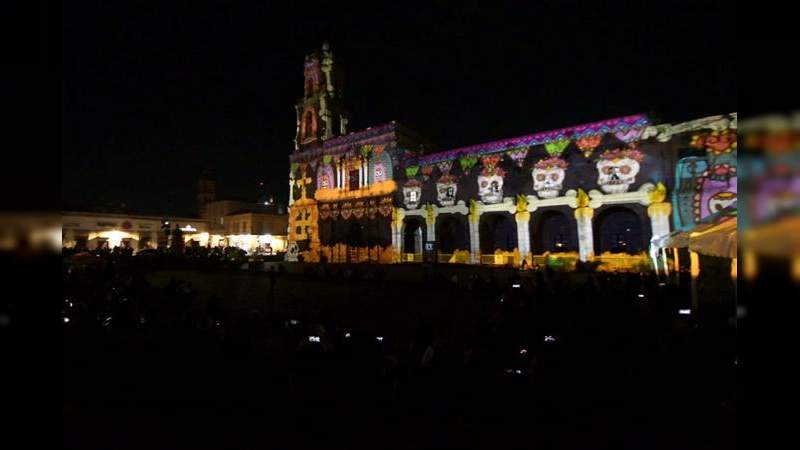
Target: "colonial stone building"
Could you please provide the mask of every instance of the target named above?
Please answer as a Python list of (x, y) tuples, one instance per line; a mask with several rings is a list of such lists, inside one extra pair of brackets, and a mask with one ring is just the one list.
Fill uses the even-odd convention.
[[(305, 64), (305, 96), (298, 103), (296, 149), (290, 157), (289, 260), (301, 257), (306, 261), (354, 262), (371, 261), (390, 263), (420, 261), (527, 266), (558, 258), (564, 264), (599, 259), (618, 267), (646, 261), (651, 239), (670, 233), (673, 210), (697, 211), (691, 218), (700, 218), (736, 201), (735, 173), (736, 113), (726, 114), (677, 124), (659, 123), (644, 113), (614, 118), (444, 151), (432, 151), (436, 147), (396, 121), (349, 134), (331, 50), (324, 44), (321, 52), (308, 55)], [(686, 169), (689, 159), (700, 160), (688, 176)]]

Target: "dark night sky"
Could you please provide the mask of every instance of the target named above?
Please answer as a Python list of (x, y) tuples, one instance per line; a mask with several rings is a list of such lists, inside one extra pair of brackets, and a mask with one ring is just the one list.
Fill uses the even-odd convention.
[(412, 7), (410, 2), (374, 2), (372, 6), (341, 6), (343, 2), (330, 2), (309, 9), (315, 3), (288, 2), (155, 2), (145, 5), (120, 6), (121, 2), (79, 1), (63, 9), (62, 154), (63, 196), (65, 207), (86, 207), (123, 202), (136, 211), (190, 214), (194, 211), (194, 184), (203, 167), (212, 167), (219, 196), (256, 200), (258, 180), (282, 200), (287, 196), (288, 153), (292, 152), (295, 122), (293, 105), (302, 94), (302, 58), (328, 38), (336, 58), (346, 69), (345, 94), (353, 114), (352, 130), (396, 120), (424, 134), (444, 149), (634, 113), (652, 112), (668, 122), (736, 111), (736, 24), (734, 4), (720, 1), (636, 2), (611, 10), (601, 2), (519, 2), (513, 7), (488, 6), (490, 2), (434, 2), (429, 6)]

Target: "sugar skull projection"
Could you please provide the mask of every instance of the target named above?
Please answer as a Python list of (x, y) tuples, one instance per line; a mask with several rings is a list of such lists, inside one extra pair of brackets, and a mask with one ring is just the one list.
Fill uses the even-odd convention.
[(421, 203), (421, 184), (418, 180), (414, 179), (410, 179), (406, 183), (403, 188), (404, 205), (405, 205), (407, 209), (418, 209)]
[(727, 191), (723, 191), (713, 195), (708, 202), (708, 208), (710, 212), (714, 213), (722, 210), (730, 206), (735, 204), (737, 198), (736, 193), (731, 192)]
[(478, 193), (483, 203), (489, 204), (500, 203), (503, 199), (503, 187), (505, 172), (497, 166), (503, 156), (497, 155), (493, 155), (482, 158), (484, 168), (478, 178)]
[(483, 202), (488, 204), (501, 203), (503, 196), (503, 177), (496, 174), (489, 176), (478, 176), (479, 188), (479, 196)]
[(386, 181), (387, 177), (385, 168), (383, 162), (378, 162), (374, 164), (373, 178), (373, 182), (376, 183)]
[(707, 216), (737, 203), (737, 177), (735, 176), (726, 179), (710, 176), (706, 172), (705, 176), (699, 177), (696, 181), (693, 205), (694, 218), (696, 222)]
[(540, 198), (552, 198), (557, 196), (562, 188), (565, 175), (565, 171), (569, 163), (558, 157), (551, 157), (553, 158), (543, 159), (536, 163), (532, 171), (534, 189)]
[(737, 144), (736, 140), (737, 136), (735, 130), (724, 130), (693, 136), (690, 146), (698, 148), (705, 148), (706, 152), (707, 168), (696, 180), (693, 207), (694, 220), (698, 221), (727, 207), (736, 204), (737, 198)]
[(452, 206), (455, 204), (456, 200), (457, 185), (455, 176), (449, 175), (444, 175), (436, 182), (437, 199), (442, 206)]
[(332, 167), (328, 164), (326, 164), (319, 169), (317, 183), (317, 189), (327, 189), (333, 187), (333, 171)]
[(599, 175), (598, 180), (598, 184), (605, 193), (610, 194), (615, 194), (627, 192), (629, 188), (635, 181), (636, 176), (640, 170), (640, 164), (643, 160), (644, 156), (640, 151), (634, 148), (618, 149), (604, 151), (596, 165)]

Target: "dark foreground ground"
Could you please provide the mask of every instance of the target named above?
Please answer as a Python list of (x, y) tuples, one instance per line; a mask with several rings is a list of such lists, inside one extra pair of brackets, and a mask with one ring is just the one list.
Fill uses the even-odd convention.
[[(65, 298), (76, 304), (65, 313), (72, 318), (64, 327), (64, 447), (81, 449), (320, 448), (421, 449), (427, 448), (702, 449), (735, 447), (735, 372), (732, 330), (722, 319), (699, 321), (675, 314), (686, 301), (682, 292), (668, 292), (654, 280), (632, 280), (619, 277), (524, 279), (517, 290), (503, 283), (470, 283), (462, 277), (455, 286), (440, 280), (427, 283), (397, 281), (326, 279), (297, 274), (278, 275), (273, 296), (268, 274), (178, 271), (142, 273), (142, 279), (107, 273), (65, 277)], [(420, 349), (430, 344), (435, 348), (435, 366), (429, 370), (419, 366)], [(212, 294), (222, 298), (220, 311), (207, 306)], [(323, 334), (324, 344), (307, 344), (309, 335)], [(544, 343), (543, 336), (553, 336), (557, 341)], [(434, 331), (429, 339), (420, 329)]]

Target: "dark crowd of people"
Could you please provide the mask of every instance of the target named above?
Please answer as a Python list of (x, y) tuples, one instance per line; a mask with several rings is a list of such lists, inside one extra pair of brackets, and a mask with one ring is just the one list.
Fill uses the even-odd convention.
[[(319, 265), (298, 276), (273, 268), (266, 273), (270, 284), (262, 305), (244, 311), (231, 305), (224, 294), (200, 295), (194, 285), (174, 278), (161, 288), (148, 282), (141, 271), (107, 264), (64, 268), (65, 412), (72, 420), (65, 440), (79, 444), (108, 438), (118, 445), (119, 427), (143, 428), (153, 410), (141, 406), (126, 408), (124, 424), (99, 430), (76, 424), (93, 410), (86, 403), (107, 404), (110, 400), (154, 401), (159, 410), (191, 406), (192, 412), (169, 417), (192, 417), (172, 430), (188, 448), (215, 448), (229, 438), (228, 427), (234, 427), (246, 442), (286, 448), (315, 444), (353, 448), (494, 448), (513, 446), (559, 448), (717, 448), (730, 446), (735, 409), (735, 307), (703, 314), (692, 307), (686, 288), (652, 275), (593, 272), (563, 273), (548, 270), (526, 271), (503, 279), (483, 273), (429, 271), (421, 283), (388, 282), (383, 267)], [(417, 296), (448, 296), (453, 308), (445, 317), (430, 317), (402, 325), (408, 333), (383, 334), (353, 326), (350, 319), (331, 309), (290, 313), (275, 307), (276, 286), (293, 278), (332, 283), (345, 282), (375, 287), (375, 303), (383, 300), (377, 292), (392, 283), (391, 289)], [(130, 440), (114, 448), (136, 448), (147, 435), (130, 436)], [(225, 413), (199, 413), (210, 405), (227, 408)], [(467, 304), (475, 314), (459, 312)]]

